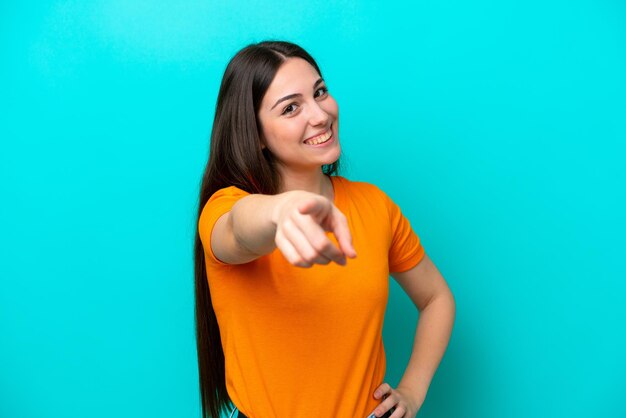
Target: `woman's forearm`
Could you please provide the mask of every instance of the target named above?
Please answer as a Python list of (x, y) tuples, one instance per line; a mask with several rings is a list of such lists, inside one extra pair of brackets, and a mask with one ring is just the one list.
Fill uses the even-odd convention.
[(397, 388), (404, 387), (417, 397), (419, 404), (423, 402), (433, 377), (446, 350), (453, 327), (456, 309), (454, 299), (451, 293), (446, 293), (441, 296), (433, 298), (429, 304), (420, 312), (411, 356), (407, 368)]
[[(249, 195), (239, 200), (232, 208), (229, 215), (226, 230), (221, 236), (232, 237), (233, 244), (227, 252), (229, 260), (237, 262), (247, 262), (271, 252), (278, 247), (289, 262), (299, 267), (309, 267), (314, 264), (327, 264), (332, 261), (342, 265), (346, 265), (346, 257), (355, 257), (356, 253), (352, 245), (347, 219), (327, 198), (317, 194), (299, 190), (295, 190), (273, 195)], [(336, 247), (325, 234), (324, 225), (338, 240), (340, 248)], [(236, 255), (232, 256), (233, 251)]]
[(274, 239), (276, 231), (276, 225), (273, 221), (276, 206), (280, 201), (282, 195), (269, 195), (253, 194), (240, 199), (231, 209), (229, 220), (229, 226), (238, 245), (255, 255), (260, 256), (270, 253), (276, 246)]

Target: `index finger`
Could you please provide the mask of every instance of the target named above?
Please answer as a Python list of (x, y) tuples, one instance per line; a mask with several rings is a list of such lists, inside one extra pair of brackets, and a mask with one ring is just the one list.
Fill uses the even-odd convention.
[(352, 243), (352, 238), (347, 219), (336, 207), (333, 207), (332, 214), (332, 220), (331, 229), (337, 240), (341, 250), (347, 256), (354, 259), (357, 255)]
[(294, 221), (297, 226), (314, 250), (324, 257), (341, 265), (345, 265), (345, 256), (341, 249), (334, 245), (330, 239), (326, 235), (323, 228), (310, 216), (302, 216), (300, 217), (295, 217)]

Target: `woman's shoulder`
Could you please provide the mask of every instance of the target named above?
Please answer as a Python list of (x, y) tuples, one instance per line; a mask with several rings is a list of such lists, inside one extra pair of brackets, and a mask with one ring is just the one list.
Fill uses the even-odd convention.
[(211, 201), (221, 197), (239, 197), (244, 196), (250, 194), (242, 189), (236, 186), (232, 185), (230, 186), (224, 187), (217, 190), (210, 196), (209, 201)]
[(200, 218), (204, 218), (208, 212), (217, 210), (222, 212), (225, 207), (229, 210), (236, 201), (249, 194), (249, 193), (236, 186), (228, 186), (219, 189), (212, 193), (211, 195), (204, 205), (201, 212)]

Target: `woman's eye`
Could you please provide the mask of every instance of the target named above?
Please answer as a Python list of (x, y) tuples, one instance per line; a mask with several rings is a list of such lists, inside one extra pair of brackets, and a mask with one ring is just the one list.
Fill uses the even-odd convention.
[(297, 105), (293, 103), (291, 104), (290, 104), (284, 108), (282, 113), (283, 115), (293, 113), (296, 109)]
[(315, 98), (325, 95), (328, 91), (329, 90), (325, 87), (321, 87), (315, 92), (314, 97), (317, 97)]

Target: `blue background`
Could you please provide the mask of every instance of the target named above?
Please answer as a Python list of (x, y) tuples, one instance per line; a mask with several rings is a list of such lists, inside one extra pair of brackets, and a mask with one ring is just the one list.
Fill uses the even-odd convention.
[[(457, 301), (457, 320), (448, 349), (419, 417), (626, 417), (623, 395), (626, 388), (626, 266), (625, 189), (626, 125), (626, 4), (616, 0), (523, 1), (319, 2), (169, 2), (110, 0), (96, 1), (1, 2), (0, 15), (0, 416), (10, 418), (51, 417), (198, 417), (200, 413), (193, 315), (192, 245), (200, 178), (205, 164), (216, 97), (221, 77), (229, 58), (244, 45), (270, 38), (291, 40), (305, 46), (318, 61), (340, 108), (345, 177), (376, 183), (398, 202), (452, 289)], [(396, 385), (409, 358), (417, 313), (408, 298), (393, 281), (384, 335), (388, 357), (388, 380)]]

